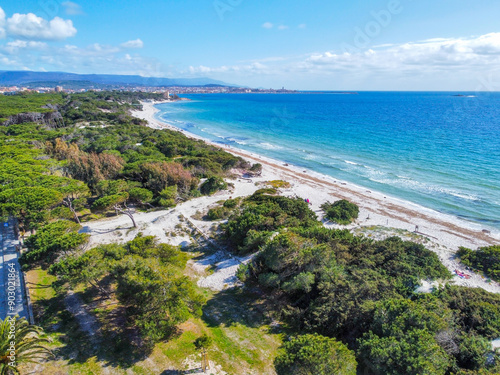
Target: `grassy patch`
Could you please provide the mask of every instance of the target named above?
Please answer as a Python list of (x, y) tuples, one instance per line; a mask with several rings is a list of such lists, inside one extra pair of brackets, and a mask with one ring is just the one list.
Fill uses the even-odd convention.
[(266, 185), (276, 189), (282, 188), (286, 189), (291, 187), (291, 185), (289, 182), (281, 180), (271, 180), (273, 181), (268, 181), (265, 183)]

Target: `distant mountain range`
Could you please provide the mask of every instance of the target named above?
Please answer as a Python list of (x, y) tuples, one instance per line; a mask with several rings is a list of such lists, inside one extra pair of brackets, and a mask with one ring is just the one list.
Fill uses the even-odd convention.
[(78, 83), (83, 86), (91, 85), (120, 86), (195, 86), (230, 86), (234, 87), (235, 85), (207, 78), (167, 78), (145, 77), (134, 75), (89, 74), (80, 74), (61, 72), (46, 72), (24, 71), (0, 71), (0, 85), (8, 86), (11, 85), (23, 85), (39, 83), (49, 84), (66, 83)]

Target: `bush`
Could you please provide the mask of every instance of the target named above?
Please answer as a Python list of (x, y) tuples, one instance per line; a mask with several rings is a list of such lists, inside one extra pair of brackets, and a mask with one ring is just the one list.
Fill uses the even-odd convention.
[(230, 199), (226, 200), (223, 204), (224, 207), (229, 208), (234, 208), (238, 207), (241, 201), (241, 198), (236, 198), (234, 199)]
[(194, 344), (197, 350), (203, 349), (207, 349), (211, 346), (213, 341), (211, 337), (210, 338), (207, 334), (203, 334), (203, 335), (197, 338), (194, 342)]
[(137, 187), (129, 190), (129, 199), (135, 202), (142, 204), (146, 204), (151, 202), (153, 198), (153, 193), (146, 189)]
[(345, 345), (333, 339), (318, 335), (308, 334), (294, 337), (282, 345), (280, 354), (275, 358), (275, 367), (278, 375), (289, 375), (293, 374), (308, 375), (355, 375), (356, 371), (357, 363), (353, 352), (348, 349)]
[(239, 281), (244, 282), (249, 278), (249, 270), (250, 270), (248, 265), (241, 263), (236, 272), (236, 277), (237, 277)]
[(78, 233), (80, 225), (69, 221), (62, 220), (48, 224), (43, 227), (35, 234), (29, 237), (25, 243), (28, 248), (28, 252), (21, 257), (21, 263), (25, 264), (34, 262), (41, 259), (50, 260), (62, 252), (66, 253), (74, 250), (86, 243), (89, 238), (89, 234), (82, 234)]
[(471, 250), (464, 247), (461, 247), (457, 254), (461, 259), (462, 263), (473, 268), (481, 270), (494, 280), (500, 281), (500, 245), (495, 245), (493, 246), (480, 248), (476, 251)]
[(200, 190), (202, 194), (207, 195), (211, 195), (220, 190), (224, 190), (227, 189), (227, 183), (220, 177), (216, 177), (214, 176), (209, 178), (201, 185)]
[(325, 212), (325, 216), (329, 219), (336, 222), (336, 223), (345, 225), (349, 224), (354, 220), (358, 218), (359, 211), (359, 207), (357, 205), (346, 200), (340, 200), (333, 203), (327, 202), (320, 206)]
[(175, 207), (176, 203), (176, 199), (178, 195), (177, 192), (177, 185), (172, 185), (174, 186), (170, 186), (166, 187), (160, 192), (158, 201), (159, 205), (166, 208)]
[(266, 184), (276, 189), (281, 188), (290, 188), (290, 186), (291, 186), (289, 182), (281, 180), (271, 180), (273, 181), (268, 181)]
[(217, 207), (215, 208), (209, 209), (208, 213), (207, 214), (207, 219), (211, 221), (224, 219), (228, 217), (231, 211), (224, 207)]

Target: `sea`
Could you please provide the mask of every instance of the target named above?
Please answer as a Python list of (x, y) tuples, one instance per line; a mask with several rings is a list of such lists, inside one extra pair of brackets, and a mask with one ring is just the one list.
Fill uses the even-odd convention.
[(485, 226), (500, 230), (500, 93), (492, 92), (455, 93), (449, 92), (303, 92), (290, 94), (199, 94), (181, 95), (192, 100), (157, 105), (157, 118), (169, 124), (217, 143), (229, 145), (298, 166), (408, 201)]

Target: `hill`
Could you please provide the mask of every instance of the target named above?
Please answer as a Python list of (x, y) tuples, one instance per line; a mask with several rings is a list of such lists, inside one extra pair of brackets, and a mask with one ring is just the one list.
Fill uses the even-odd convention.
[(60, 81), (84, 82), (88, 84), (113, 85), (139, 86), (203, 86), (207, 85), (236, 86), (224, 82), (206, 78), (172, 78), (150, 77), (144, 77), (136, 75), (89, 74), (79, 74), (63, 72), (46, 72), (24, 71), (0, 71), (0, 85), (16, 85), (31, 84), (39, 82), (62, 82)]

